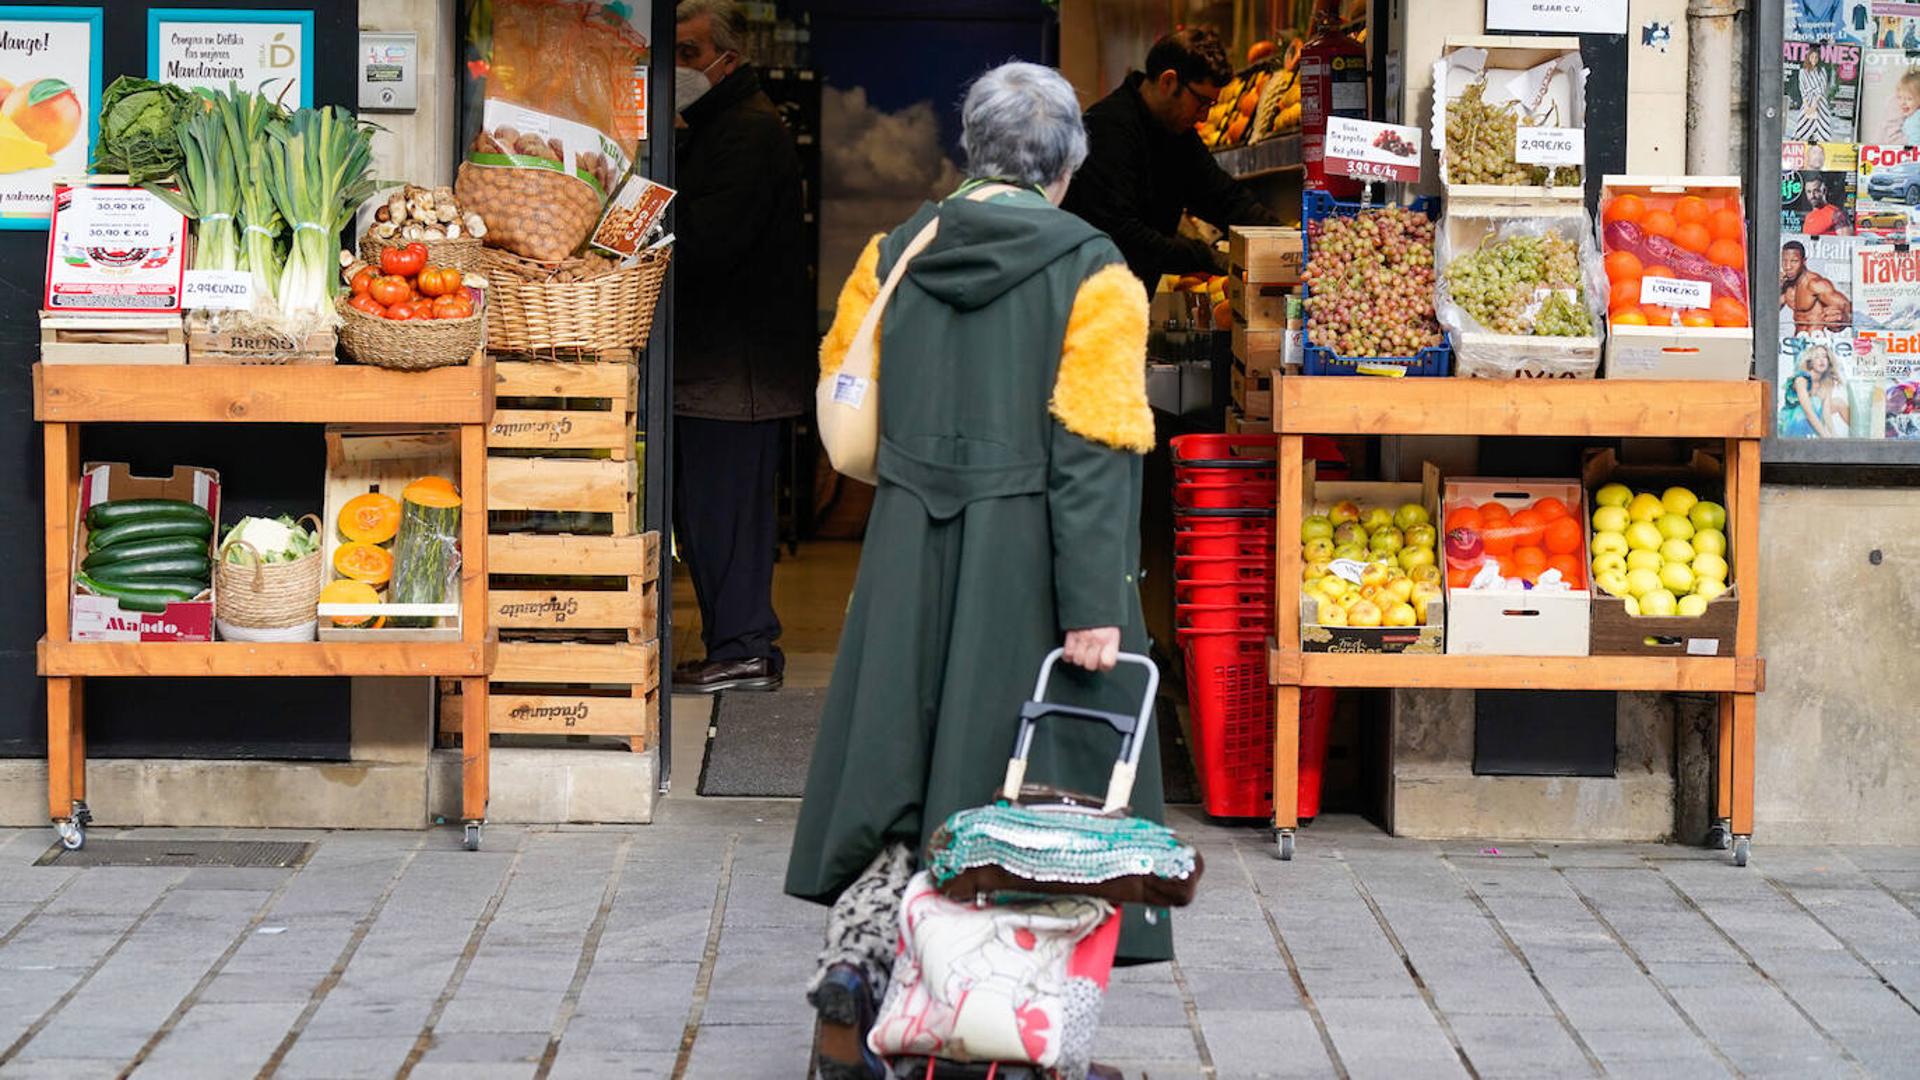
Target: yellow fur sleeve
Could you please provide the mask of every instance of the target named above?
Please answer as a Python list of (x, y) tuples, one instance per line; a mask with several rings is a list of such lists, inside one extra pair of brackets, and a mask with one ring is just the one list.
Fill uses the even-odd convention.
[(1124, 264), (1114, 263), (1091, 275), (1079, 288), (1069, 322), (1050, 407), (1053, 416), (1076, 435), (1111, 447), (1144, 454), (1154, 446), (1155, 428), (1146, 394), (1145, 366), (1149, 316), (1148, 299), (1140, 282)]
[[(877, 269), (883, 235), (875, 235), (863, 251), (840, 293), (833, 322), (822, 342), (820, 350), (820, 378), (825, 379), (838, 372), (851, 346), (854, 336), (876, 297), (880, 286), (877, 276)], [(876, 353), (876, 376), (879, 358)]]

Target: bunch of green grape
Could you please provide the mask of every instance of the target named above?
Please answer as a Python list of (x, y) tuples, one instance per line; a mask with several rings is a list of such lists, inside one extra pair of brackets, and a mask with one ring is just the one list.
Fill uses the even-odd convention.
[(1522, 164), (1515, 160), (1516, 131), (1520, 121), (1513, 102), (1495, 105), (1484, 100), (1484, 82), (1470, 84), (1458, 97), (1448, 102), (1446, 113), (1446, 166), (1450, 184), (1484, 184), (1513, 186), (1554, 184), (1578, 186), (1583, 180), (1578, 166), (1552, 167)]
[[(1578, 247), (1573, 241), (1554, 232), (1541, 235), (1514, 235), (1482, 244), (1477, 250), (1454, 260), (1445, 272), (1450, 297), (1488, 331), (1499, 334), (1553, 336), (1586, 336), (1592, 333), (1591, 315), (1585, 306)], [(1535, 301), (1542, 289), (1551, 291), (1536, 309)]]

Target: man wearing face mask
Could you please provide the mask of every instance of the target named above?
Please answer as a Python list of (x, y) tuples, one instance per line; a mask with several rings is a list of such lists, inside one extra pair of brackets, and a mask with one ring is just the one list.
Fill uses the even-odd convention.
[(802, 182), (794, 141), (741, 49), (747, 21), (733, 0), (683, 0), (677, 6), (675, 105), (683, 121), (678, 133), (675, 216), (675, 532), (698, 598), (706, 657), (676, 665), (672, 681), (675, 692), (778, 688), (785, 661), (775, 642), (782, 631), (770, 599), (777, 526), (775, 485), (783, 420), (804, 413), (813, 395), (814, 314), (804, 248)]

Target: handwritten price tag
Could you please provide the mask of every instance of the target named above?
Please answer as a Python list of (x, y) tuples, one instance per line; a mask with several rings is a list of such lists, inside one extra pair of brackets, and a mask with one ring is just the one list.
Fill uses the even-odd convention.
[(1640, 304), (1694, 309), (1711, 307), (1711, 287), (1709, 283), (1650, 276), (1642, 279)]
[(1522, 125), (1516, 131), (1515, 159), (1518, 163), (1547, 166), (1579, 166), (1584, 164), (1585, 152), (1584, 128), (1570, 128), (1529, 127)]
[(1421, 172), (1422, 133), (1419, 128), (1340, 117), (1329, 117), (1325, 139), (1325, 157), (1328, 172), (1368, 180), (1411, 182), (1418, 180)]

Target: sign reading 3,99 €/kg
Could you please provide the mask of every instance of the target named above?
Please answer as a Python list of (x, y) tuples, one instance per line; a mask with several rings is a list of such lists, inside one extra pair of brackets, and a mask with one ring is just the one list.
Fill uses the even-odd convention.
[(1329, 117), (1325, 140), (1326, 172), (1363, 180), (1405, 182), (1418, 181), (1421, 171), (1421, 132), (1419, 128), (1340, 117)]

